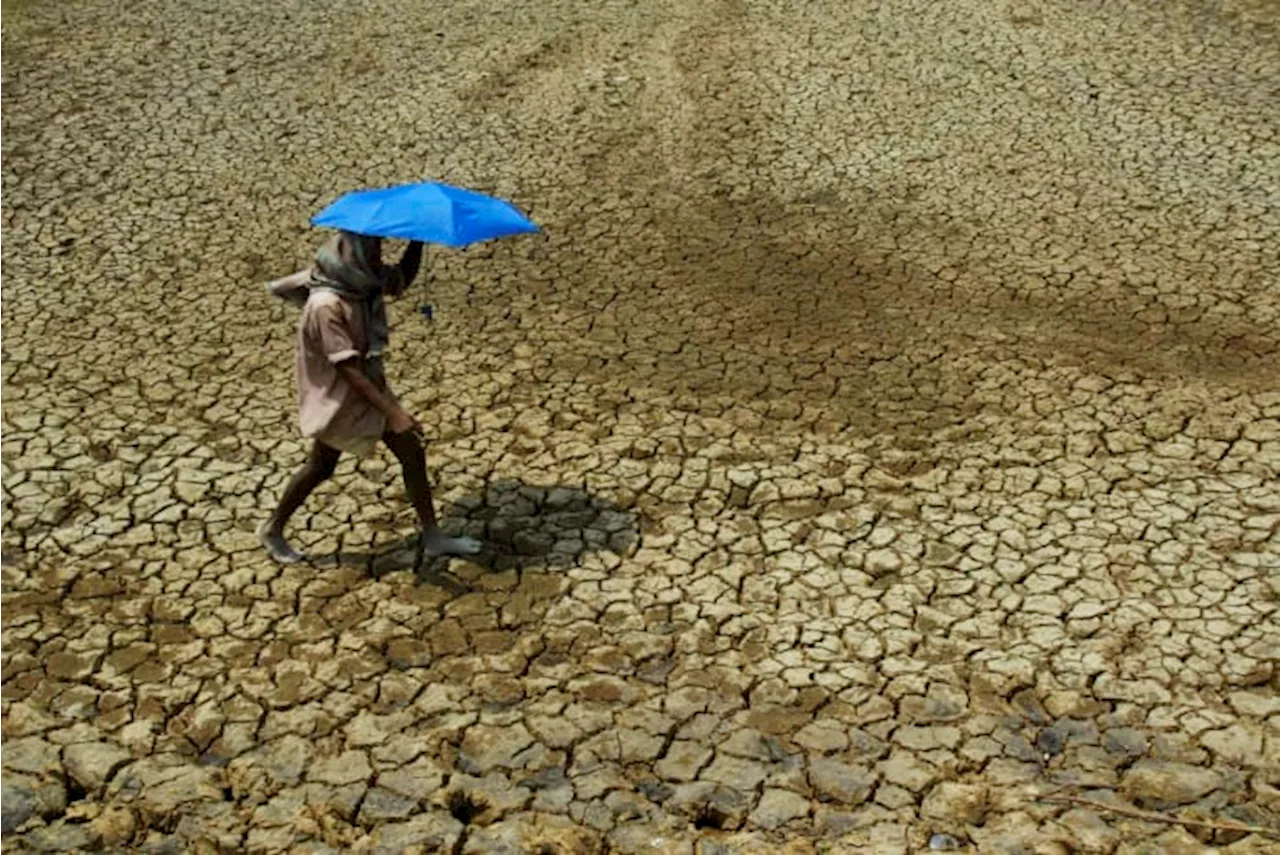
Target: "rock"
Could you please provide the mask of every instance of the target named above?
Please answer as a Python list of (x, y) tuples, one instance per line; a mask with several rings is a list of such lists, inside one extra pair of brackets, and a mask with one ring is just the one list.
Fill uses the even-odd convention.
[(788, 790), (773, 788), (766, 788), (756, 808), (750, 816), (751, 821), (758, 826), (767, 829), (774, 829), (794, 820), (807, 817), (810, 810), (810, 801)]
[(1063, 751), (1069, 736), (1066, 730), (1055, 725), (1041, 731), (1037, 736), (1035, 747), (1047, 756), (1055, 756)]
[(928, 840), (928, 846), (931, 851), (956, 851), (964, 848), (964, 844), (958, 839), (950, 834), (942, 833), (933, 833)]
[(1140, 760), (1123, 777), (1123, 787), (1132, 797), (1152, 806), (1189, 804), (1201, 798), (1219, 786), (1222, 781), (1221, 775), (1212, 770), (1186, 764), (1159, 760)]
[(100, 792), (114, 774), (131, 759), (132, 754), (120, 746), (108, 743), (93, 742), (68, 745), (64, 751), (64, 763), (69, 775), (86, 793), (93, 794)]
[(809, 766), (809, 782), (820, 799), (849, 806), (861, 804), (869, 798), (877, 779), (876, 775), (869, 770), (843, 763), (837, 760), (825, 758), (811, 759)]
[(922, 818), (966, 825), (980, 825), (984, 821), (988, 807), (988, 795), (986, 786), (945, 781), (937, 784), (929, 791), (921, 806), (921, 814)]

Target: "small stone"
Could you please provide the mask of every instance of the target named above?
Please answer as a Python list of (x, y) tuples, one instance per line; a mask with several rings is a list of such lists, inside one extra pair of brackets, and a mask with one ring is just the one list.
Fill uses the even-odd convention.
[(964, 844), (954, 836), (944, 833), (935, 833), (930, 836), (928, 843), (929, 849), (935, 851), (956, 851), (964, 848)]
[(1055, 756), (1061, 753), (1065, 746), (1068, 738), (1068, 733), (1057, 724), (1041, 731), (1038, 735), (1036, 741), (1036, 748), (1047, 756)]

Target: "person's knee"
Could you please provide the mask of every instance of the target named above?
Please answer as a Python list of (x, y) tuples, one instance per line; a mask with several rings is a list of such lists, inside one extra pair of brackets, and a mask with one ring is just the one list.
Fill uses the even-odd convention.
[(335, 474), (340, 455), (324, 453), (312, 454), (312, 458), (307, 462), (314, 478), (319, 481), (329, 480)]
[(325, 458), (317, 461), (313, 464), (316, 477), (319, 481), (326, 481), (333, 477), (336, 471), (337, 465), (337, 459)]
[(402, 463), (425, 461), (425, 450), (422, 442), (416, 433), (407, 431), (401, 434), (393, 434), (393, 441), (389, 443), (393, 452)]

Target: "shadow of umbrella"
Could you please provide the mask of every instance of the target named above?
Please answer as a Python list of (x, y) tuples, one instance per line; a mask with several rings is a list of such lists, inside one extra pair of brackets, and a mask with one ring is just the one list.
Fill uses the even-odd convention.
[[(489, 482), (482, 492), (459, 497), (441, 506), (441, 526), (451, 534), (465, 533), (483, 540), (484, 548), (481, 554), (463, 559), (483, 572), (535, 569), (561, 569), (575, 566), (589, 553), (607, 552), (620, 556), (630, 555), (638, 543), (638, 526), (636, 514), (575, 487), (528, 485), (511, 478)], [(371, 553), (343, 553), (323, 559), (317, 563), (361, 566), (373, 575), (415, 568), (417, 539), (414, 535)], [(426, 558), (419, 570), (419, 578), (461, 591), (467, 587), (449, 573), (450, 558)]]

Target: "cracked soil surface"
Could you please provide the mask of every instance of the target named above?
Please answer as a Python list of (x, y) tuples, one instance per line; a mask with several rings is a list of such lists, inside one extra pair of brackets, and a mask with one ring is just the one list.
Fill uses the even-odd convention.
[[(6, 7), (3, 50), (3, 823), (5, 851), (96, 849), (160, 852), (886, 852), (969, 847), (1005, 853), (1267, 851), (1267, 833), (1180, 826), (1104, 809), (1280, 827), (1280, 52), (1274, 7), (1262, 2), (979, 0), (450, 3), (29, 2)], [(306, 219), (341, 191), (434, 177), (511, 197), (545, 227), (545, 235), (428, 255), (429, 282), (393, 309), (392, 383), (429, 428), (431, 464), (451, 526), (487, 540), (479, 561), (401, 570), (412, 521), (389, 453), (342, 468), (295, 520), (299, 544), (326, 560), (285, 568), (268, 562), (253, 535), (305, 451), (293, 425), (293, 309), (266, 297), (260, 283), (304, 266), (321, 238)]]

